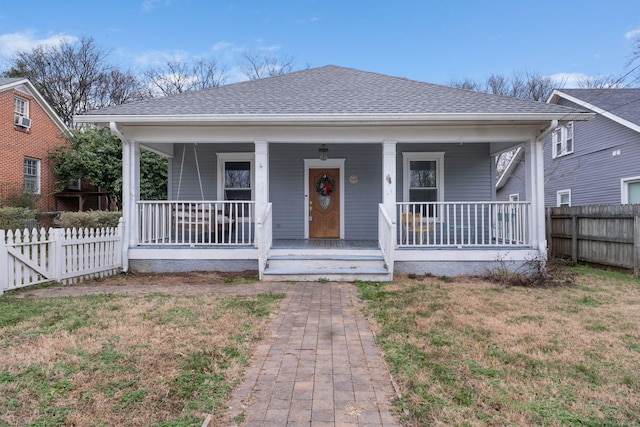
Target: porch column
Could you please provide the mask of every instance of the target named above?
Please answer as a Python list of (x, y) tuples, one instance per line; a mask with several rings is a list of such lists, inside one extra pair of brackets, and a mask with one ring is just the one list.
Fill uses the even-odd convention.
[(139, 197), (140, 169), (140, 144), (134, 141), (130, 141), (123, 137), (120, 137), (122, 142), (123, 156), (122, 160), (123, 170), (122, 199), (122, 213), (124, 221), (124, 225), (122, 261), (122, 267), (124, 271), (128, 271), (129, 264), (128, 255), (128, 251), (130, 247), (137, 245), (138, 221), (138, 216), (137, 201)]
[(382, 185), (383, 191), (383, 204), (393, 223), (396, 223), (396, 203), (397, 199), (396, 192), (397, 185), (395, 181), (396, 177), (396, 141), (391, 141), (385, 140), (383, 143), (383, 153), (382, 172), (383, 181)]
[(526, 186), (526, 197), (531, 203), (531, 220), (529, 226), (529, 231), (531, 238), (531, 245), (539, 250), (542, 256), (546, 258), (546, 250), (544, 198), (544, 168), (543, 145), (542, 141), (534, 140), (530, 140), (525, 145)]
[(269, 173), (268, 142), (266, 141), (255, 141), (255, 207), (255, 216), (257, 220), (262, 220), (269, 201), (269, 185), (268, 181)]

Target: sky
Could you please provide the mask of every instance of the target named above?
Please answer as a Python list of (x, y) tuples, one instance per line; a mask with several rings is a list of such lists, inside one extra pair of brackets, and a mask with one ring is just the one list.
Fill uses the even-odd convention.
[(263, 55), (294, 58), (296, 69), (330, 64), (439, 84), (468, 79), (482, 81), (492, 74), (534, 73), (551, 77), (564, 87), (573, 87), (584, 77), (621, 76), (628, 72), (635, 39), (640, 37), (640, 0), (261, 0), (0, 0), (0, 71), (7, 69), (7, 61), (16, 49), (28, 50), (40, 43), (58, 43), (62, 40), (73, 41), (83, 36), (93, 38), (97, 45), (109, 52), (107, 61), (123, 70), (137, 73), (170, 60), (214, 59), (228, 67), (228, 83), (244, 79), (237, 69), (242, 53), (248, 51)]

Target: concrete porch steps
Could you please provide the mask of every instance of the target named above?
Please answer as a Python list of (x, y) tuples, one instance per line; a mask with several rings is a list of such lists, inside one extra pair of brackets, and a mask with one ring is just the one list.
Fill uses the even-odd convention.
[(269, 255), (266, 268), (263, 275), (263, 281), (353, 281), (357, 280), (388, 281), (392, 279), (391, 274), (385, 264), (383, 256), (379, 250), (365, 250), (335, 251), (311, 250), (272, 249)]

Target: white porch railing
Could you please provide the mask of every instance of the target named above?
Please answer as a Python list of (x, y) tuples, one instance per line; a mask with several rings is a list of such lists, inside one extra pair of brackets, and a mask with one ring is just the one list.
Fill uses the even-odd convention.
[(388, 271), (393, 272), (394, 265), (394, 256), (393, 252), (395, 247), (395, 238), (394, 234), (395, 230), (395, 225), (391, 219), (384, 206), (384, 204), (379, 204), (378, 219), (378, 231), (379, 247), (382, 252), (385, 263), (387, 266)]
[(189, 246), (208, 245), (255, 245), (254, 217), (255, 209), (255, 202), (251, 201), (138, 201), (139, 225), (138, 244), (143, 245), (185, 245)]
[(272, 204), (268, 203), (263, 217), (258, 222), (256, 226), (256, 233), (258, 252), (259, 278), (262, 279), (264, 271), (265, 270), (269, 251), (272, 245)]
[(399, 202), (397, 206), (397, 242), (400, 247), (456, 247), (465, 246), (484, 247), (507, 246), (530, 246), (529, 226), (531, 202), (446, 202), (412, 203)]

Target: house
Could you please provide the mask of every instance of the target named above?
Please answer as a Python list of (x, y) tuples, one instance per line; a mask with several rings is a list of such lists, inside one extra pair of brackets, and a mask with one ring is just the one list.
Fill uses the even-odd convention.
[[(546, 250), (542, 180), (542, 140), (556, 122), (587, 120), (593, 114), (579, 109), (463, 90), (346, 68), (326, 66), (265, 79), (238, 83), (167, 97), (139, 101), (75, 116), (75, 122), (108, 126), (123, 142), (123, 168), (124, 268), (142, 271), (230, 270), (257, 269), (263, 280), (369, 279), (390, 280), (395, 272), (444, 275), (484, 272), (493, 266), (516, 268), (534, 259), (544, 259)], [(513, 204), (495, 201), (495, 155), (522, 144), (528, 164), (527, 198)], [(153, 150), (170, 158), (169, 200), (139, 200), (139, 161), (141, 149)]]
[(25, 192), (31, 192), (40, 196), (35, 207), (43, 211), (52, 211), (55, 207), (54, 191), (55, 180), (53, 165), (48, 156), (51, 149), (64, 143), (60, 135), (68, 129), (28, 79), (18, 78), (0, 78), (0, 203), (12, 196)]
[[(566, 106), (592, 112), (596, 117), (588, 122), (568, 121), (558, 127), (545, 139), (544, 146), (545, 181), (545, 206), (572, 206), (598, 204), (617, 204), (640, 203), (640, 89), (559, 89), (554, 91), (548, 100), (549, 104)], [(498, 181), (497, 192), (499, 200), (513, 200), (524, 195), (524, 158), (519, 151)]]

